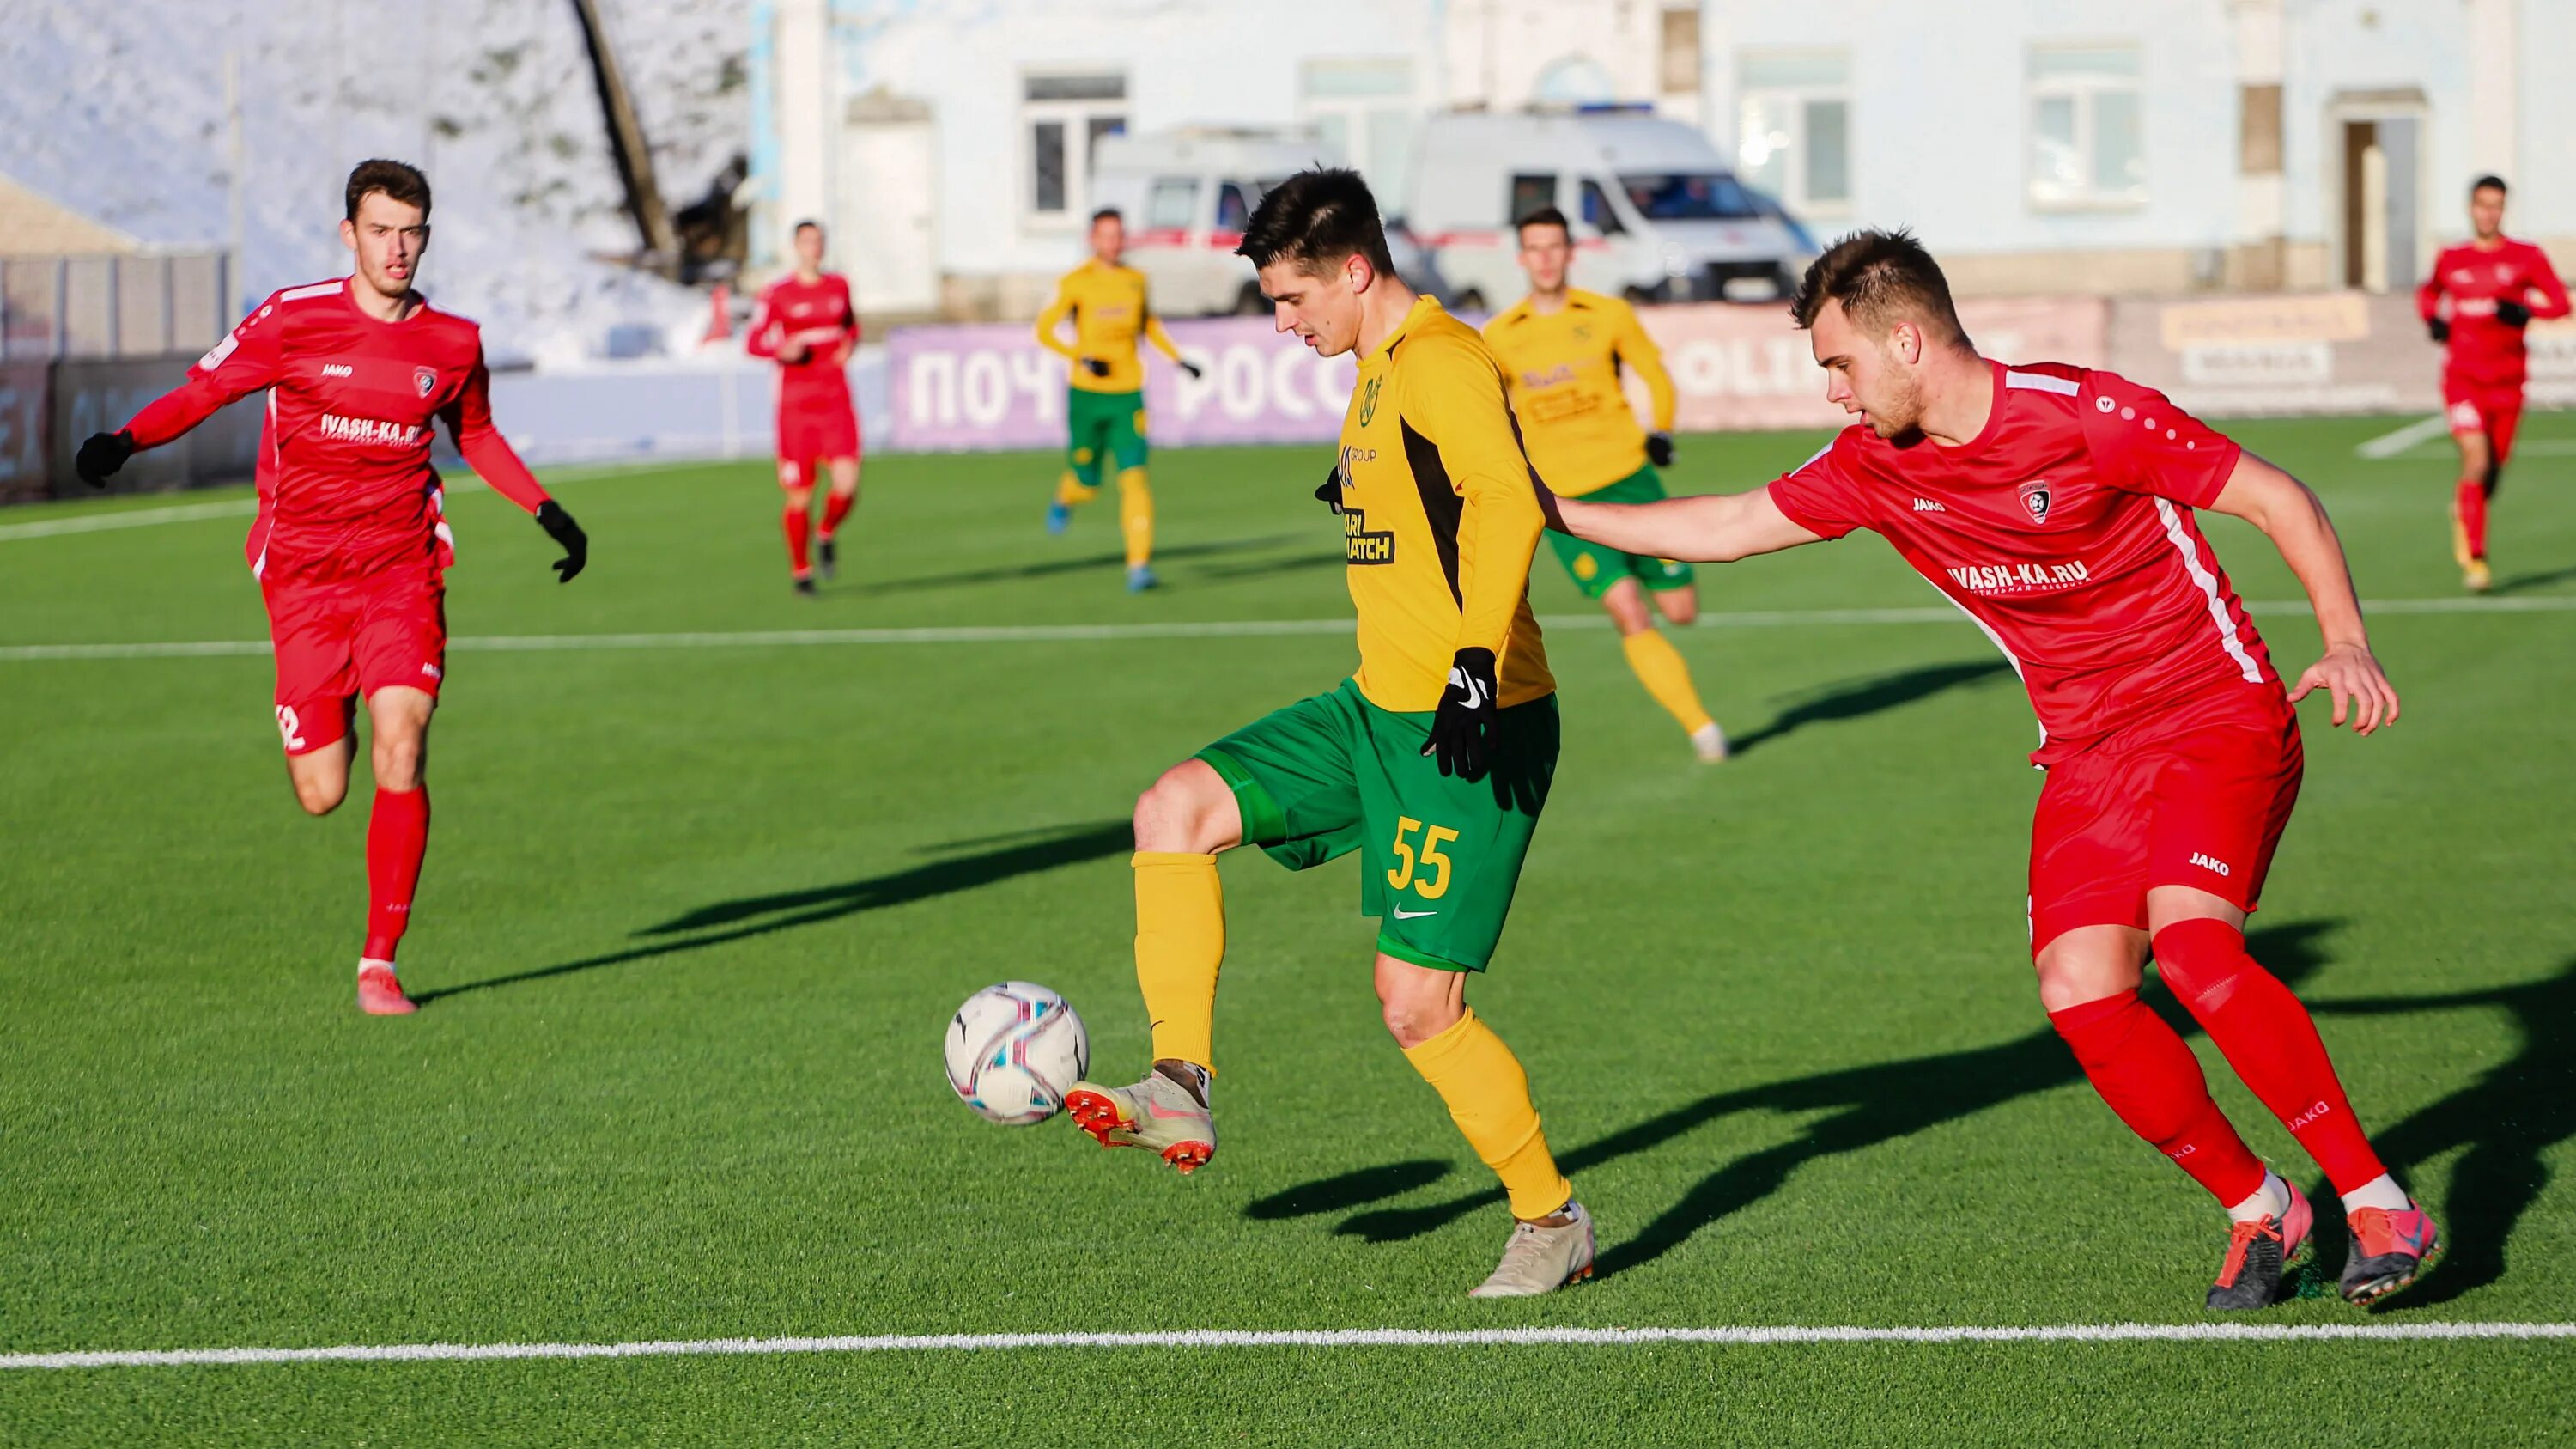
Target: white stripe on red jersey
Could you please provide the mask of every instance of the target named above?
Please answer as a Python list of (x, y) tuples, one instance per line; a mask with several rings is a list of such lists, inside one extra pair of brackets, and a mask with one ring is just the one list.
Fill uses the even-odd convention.
[(2236, 444), (2185, 414), (2160, 393), (2106, 372), (2058, 364), (1992, 365), (1993, 407), (1978, 438), (1947, 448), (1915, 435), (1890, 442), (1863, 425), (1844, 430), (1821, 455), (1770, 485), (1772, 499), (1788, 518), (1827, 539), (1864, 527), (1886, 536), (1905, 559), (1980, 625), (2021, 675), (2042, 725), (2041, 765), (2067, 757), (2137, 719), (2187, 707), (2217, 691), (2279, 687), (2264, 647), (2191, 512), (2215, 501), (2242, 453)]

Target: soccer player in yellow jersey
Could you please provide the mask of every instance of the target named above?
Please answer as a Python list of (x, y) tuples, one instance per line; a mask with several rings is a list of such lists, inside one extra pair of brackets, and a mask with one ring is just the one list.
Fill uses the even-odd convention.
[[(1627, 302), (1567, 285), (1572, 249), (1567, 218), (1552, 206), (1522, 217), (1517, 226), (1521, 263), (1531, 282), (1530, 295), (1489, 322), (1483, 335), (1505, 370), (1527, 450), (1542, 479), (1559, 496), (1618, 502), (1648, 502), (1665, 497), (1657, 469), (1671, 463), (1674, 388), (1657, 349)], [(1701, 701), (1680, 652), (1655, 629), (1647, 598), (1674, 624), (1687, 626), (1698, 616), (1694, 574), (1685, 563), (1622, 552), (1551, 531), (1548, 539), (1580, 590), (1602, 605), (1620, 633), (1626, 658), (1650, 695), (1678, 721), (1705, 762), (1725, 759), (1726, 738)], [(1621, 369), (1633, 369), (1647, 385), (1654, 430), (1640, 429), (1622, 388)]]
[[(1194, 379), (1200, 366), (1185, 359), (1149, 306), (1144, 274), (1122, 264), (1124, 230), (1121, 212), (1107, 207), (1093, 214), (1090, 235), (1093, 256), (1060, 279), (1055, 298), (1035, 322), (1038, 341), (1070, 362), (1067, 464), (1046, 517), (1048, 531), (1061, 534), (1069, 524), (1071, 509), (1097, 495), (1103, 458), (1115, 460), (1130, 592), (1155, 586), (1152, 569), (1153, 507), (1146, 471), (1147, 450), (1142, 367), (1135, 342), (1140, 333)], [(1074, 323), (1075, 341), (1066, 344), (1058, 329), (1069, 317)]]
[[(1361, 356), (1334, 471), (1319, 493), (1344, 523), (1348, 585), (1358, 616), (1359, 671), (1339, 687), (1256, 720), (1164, 773), (1135, 807), (1136, 962), (1157, 1061), (1133, 1087), (1076, 1086), (1066, 1107), (1105, 1146), (1146, 1147), (1186, 1174), (1213, 1157), (1210, 1024), (1225, 936), (1216, 854), (1248, 842), (1294, 870), (1361, 851), (1361, 914), (1382, 918), (1372, 969), (1385, 1024), (1478, 1155), (1501, 1177), (1516, 1221), (1500, 1264), (1473, 1296), (1545, 1294), (1592, 1271), (1593, 1225), (1549, 1151), (1520, 1061), (1465, 1001), (1466, 976), (1488, 964), (1555, 769), (1559, 736), (1553, 681), (1526, 597), (1527, 572), (1543, 523), (1498, 366), (1475, 332), (1397, 279), (1372, 196), (1354, 171), (1307, 170), (1270, 191), (1250, 219), (1240, 252), (1254, 262), (1280, 331), (1294, 331), (1320, 354)], [(1319, 1099), (1314, 1110), (1346, 1114), (1355, 1103)]]

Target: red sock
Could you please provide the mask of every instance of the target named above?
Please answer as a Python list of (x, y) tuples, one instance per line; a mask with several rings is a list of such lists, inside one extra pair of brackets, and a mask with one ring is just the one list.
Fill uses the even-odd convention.
[(2131, 990), (2048, 1014), (2052, 1025), (2066, 1042), (2101, 1097), (2136, 1134), (2157, 1147), (2227, 1207), (2242, 1202), (2262, 1187), (2267, 1172), (2211, 1098), (2197, 1059), (2180, 1037)]
[(856, 505), (856, 495), (828, 494), (819, 535), (827, 540), (835, 536), (839, 527)]
[(809, 512), (803, 507), (789, 507), (783, 511), (782, 521), (794, 575), (799, 578), (806, 577), (810, 571), (809, 556), (809, 541), (812, 523)]
[(367, 852), (370, 899), (369, 926), (362, 955), (368, 959), (391, 962), (409, 921), (424, 854), (430, 816), (429, 799), (425, 785), (409, 791), (377, 790), (368, 827)]
[(2249, 957), (2240, 930), (2215, 919), (2196, 919), (2168, 925), (2152, 941), (2160, 976), (2204, 1028), (2245, 1084), (2286, 1126), (2341, 1193), (2352, 1192), (2386, 1171), (2362, 1131), (2311, 1018), (2289, 988)]
[(2486, 488), (2481, 479), (2462, 479), (2455, 487), (2455, 509), (2464, 529), (2471, 558), (2485, 558), (2488, 515), (2488, 500)]

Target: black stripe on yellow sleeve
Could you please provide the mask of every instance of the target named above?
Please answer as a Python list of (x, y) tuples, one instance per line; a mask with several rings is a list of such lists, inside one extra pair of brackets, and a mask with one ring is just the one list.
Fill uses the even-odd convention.
[(1420, 497), (1426, 522), (1453, 598), (1463, 609), (1458, 538), (1463, 512), (1463, 498), (1453, 489), (1436, 445), (1399, 417), (1409, 471)]

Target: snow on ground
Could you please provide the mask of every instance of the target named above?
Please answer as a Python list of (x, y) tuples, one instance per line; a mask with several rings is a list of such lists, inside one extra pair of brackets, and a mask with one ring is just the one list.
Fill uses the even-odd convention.
[[(246, 162), (243, 298), (348, 270), (335, 231), (347, 169), (379, 154), (423, 165), (435, 188), (434, 239), (421, 281), (438, 304), (482, 321), (495, 359), (566, 360), (603, 353), (613, 327), (689, 333), (706, 308), (698, 294), (594, 258), (635, 247), (572, 5), (564, 0), (0, 0), (0, 172), (156, 246), (224, 246), (230, 162), (222, 80), (227, 50), (240, 54)], [(748, 138), (748, 0), (600, 0), (673, 209), (692, 201)]]

